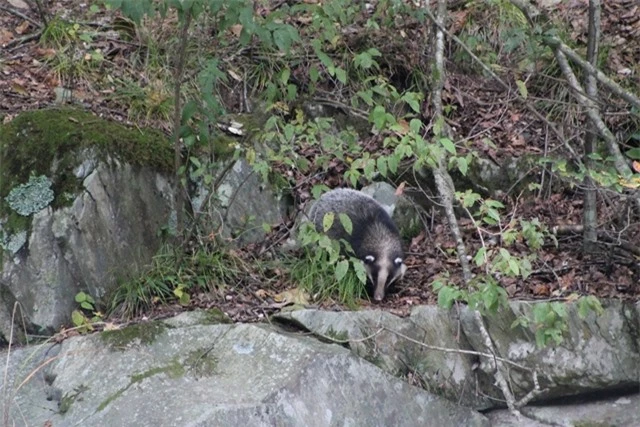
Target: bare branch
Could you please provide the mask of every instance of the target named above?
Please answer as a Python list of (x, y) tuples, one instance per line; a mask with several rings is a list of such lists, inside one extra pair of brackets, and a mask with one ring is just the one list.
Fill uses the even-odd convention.
[[(456, 36), (448, 31), (443, 24), (439, 23), (429, 9), (424, 9), (426, 15), (437, 27), (441, 31), (462, 48), (473, 60), (479, 64), (484, 71), (488, 74), (507, 91), (512, 91), (512, 88), (487, 65), (461, 40)], [(518, 90), (514, 93), (523, 104), (535, 117), (546, 125), (558, 139), (569, 153), (574, 161), (581, 165), (582, 163), (581, 157), (568, 142), (557, 126), (540, 113), (530, 101), (522, 96)]]
[[(458, 258), (462, 269), (464, 281), (467, 286), (472, 278), (467, 255), (466, 247), (462, 238), (453, 206), (455, 187), (446, 167), (446, 154), (440, 154), (438, 160), (437, 166), (433, 171), (435, 183), (444, 208), (451, 233), (455, 240)], [(443, 24), (446, 13), (446, 1), (438, 0), (437, 28), (435, 38), (435, 58), (433, 70), (434, 77), (433, 88), (431, 93), (434, 112), (434, 122), (442, 124), (442, 133), (451, 139), (451, 132), (444, 120), (442, 104), (442, 91), (444, 87), (445, 76), (444, 63), (444, 40)]]
[[(627, 91), (587, 61), (556, 37), (552, 36), (546, 36), (544, 43), (553, 48), (560, 51), (570, 59), (584, 69), (588, 74), (592, 75), (612, 92), (640, 110), (640, 98), (631, 92)], [(548, 20), (538, 9), (527, 0), (511, 0), (509, 1), (522, 12), (530, 22), (535, 22), (541, 19)]]
[(598, 109), (596, 103), (586, 95), (569, 64), (565, 55), (560, 49), (556, 49), (554, 53), (559, 65), (567, 80), (569, 85), (573, 91), (574, 96), (580, 105), (584, 107), (587, 115), (597, 130), (600, 135), (605, 141), (610, 154), (613, 156), (616, 169), (622, 176), (629, 177), (633, 174), (620, 151), (617, 139), (608, 128), (598, 113)]
[[(595, 125), (591, 123), (585, 135), (584, 147), (585, 145), (584, 161), (587, 168), (587, 173), (584, 179), (585, 188), (584, 199), (583, 222), (584, 226), (583, 243), (583, 248), (586, 253), (592, 252), (595, 248), (595, 243), (597, 240), (597, 211), (596, 188), (589, 172), (595, 169), (595, 161), (589, 156), (596, 152), (596, 132)], [(588, 36), (587, 59), (591, 65), (595, 65), (597, 59), (600, 34), (600, 0), (589, 0), (589, 27)], [(586, 92), (588, 97), (595, 102), (597, 101), (597, 80), (593, 74), (587, 74), (585, 80)]]

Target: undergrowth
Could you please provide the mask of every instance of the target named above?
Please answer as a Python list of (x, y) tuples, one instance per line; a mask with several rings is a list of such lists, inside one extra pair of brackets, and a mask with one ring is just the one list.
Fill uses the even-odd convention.
[(166, 246), (153, 259), (152, 263), (147, 270), (134, 279), (123, 281), (109, 298), (109, 312), (129, 317), (133, 317), (145, 312), (156, 305), (177, 302), (183, 305), (189, 305), (191, 295), (201, 292), (206, 292), (213, 296), (223, 297), (227, 288), (242, 285), (252, 271), (247, 262), (242, 259), (231, 250), (218, 248), (212, 249), (201, 247), (188, 254), (177, 255), (173, 249)]

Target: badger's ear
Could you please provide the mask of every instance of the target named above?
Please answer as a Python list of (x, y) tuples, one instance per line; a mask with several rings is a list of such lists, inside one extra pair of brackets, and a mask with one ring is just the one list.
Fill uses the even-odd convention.
[(394, 261), (395, 266), (401, 266), (399, 265), (403, 264), (403, 259), (399, 257), (397, 257)]
[(364, 262), (367, 264), (373, 264), (375, 261), (375, 257), (372, 255), (367, 255), (366, 257), (365, 255)]

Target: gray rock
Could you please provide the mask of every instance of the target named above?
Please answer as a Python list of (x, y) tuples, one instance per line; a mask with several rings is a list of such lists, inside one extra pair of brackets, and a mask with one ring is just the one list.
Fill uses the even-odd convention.
[[(196, 325), (172, 328), (165, 324), (144, 324), (124, 330), (68, 339), (60, 346), (57, 354), (47, 354), (44, 348), (32, 347), (14, 350), (9, 357), (9, 379), (2, 387), (10, 392), (9, 405), (3, 405), (4, 419), (17, 424), (42, 425), (48, 422), (56, 426), (89, 425), (145, 426), (216, 426), (220, 425), (283, 426), (460, 426), (488, 426), (487, 420), (479, 414), (456, 405), (392, 377), (338, 345), (322, 343), (312, 338), (283, 332), (269, 326), (245, 325)], [(46, 374), (29, 376), (37, 366), (46, 367)], [(6, 353), (0, 353), (0, 358), (8, 357)]]
[[(475, 409), (486, 409), (494, 406), (489, 397), (478, 393), (478, 383), (484, 384), (484, 390), (490, 382), (490, 377), (482, 373), (478, 376), (471, 370), (475, 358), (455, 351), (462, 350), (473, 350), (462, 335), (457, 339), (456, 324), (451, 322), (448, 312), (432, 306), (416, 307), (409, 319), (400, 318), (384, 311), (366, 310), (355, 312), (332, 312), (317, 310), (301, 310), (278, 314), (276, 318), (294, 321), (312, 332), (331, 339), (347, 342), (354, 353), (395, 376), (413, 376), (421, 381), (421, 385), (429, 391)], [(451, 352), (436, 351), (419, 343), (450, 350)], [(495, 391), (492, 396), (497, 397)]]
[[(575, 304), (567, 304), (568, 328), (560, 345), (550, 344), (543, 348), (536, 347), (534, 326), (511, 328), (516, 316), (523, 315), (531, 318), (534, 303), (510, 302), (511, 308), (485, 318), (486, 326), (499, 356), (537, 371), (541, 387), (549, 390), (539, 398), (563, 396), (599, 391), (638, 387), (640, 379), (640, 354), (637, 341), (639, 326), (637, 313), (630, 304), (611, 300), (601, 316), (591, 313), (584, 319), (579, 318)], [(462, 309), (460, 319), (462, 330), (474, 349), (481, 352), (486, 351), (470, 310)], [(531, 375), (516, 369), (511, 369), (509, 382), (516, 395), (524, 394), (533, 388)], [(490, 368), (484, 362), (479, 367), (489, 373)]]
[(542, 406), (532, 406), (524, 408), (522, 412), (525, 416), (518, 419), (506, 410), (494, 410), (485, 415), (491, 420), (491, 425), (495, 427), (533, 427), (556, 426), (570, 427), (579, 426), (602, 426), (637, 427), (640, 423), (640, 394), (636, 393), (630, 395), (604, 398), (599, 400), (590, 399), (568, 402), (559, 402)]
[[(69, 206), (54, 210), (50, 206), (34, 214), (28, 241), (28, 249), (4, 257), (0, 277), (0, 287), (20, 303), (25, 317), (37, 330), (52, 331), (69, 322), (71, 311), (77, 307), (73, 297), (80, 291), (86, 291), (98, 300), (117, 284), (118, 280), (130, 276), (149, 262), (161, 244), (160, 230), (167, 224), (172, 209), (173, 191), (169, 182), (163, 175), (146, 168), (135, 167), (112, 160), (98, 163), (83, 181), (83, 189)], [(2, 306), (0, 310), (11, 312), (11, 307)], [(79, 164), (90, 164), (94, 160), (86, 159)], [(2, 333), (8, 337), (8, 331), (3, 327)]]
[[(419, 378), (424, 388), (476, 409), (485, 409), (500, 405), (503, 396), (495, 383), (487, 363), (480, 363), (480, 369), (474, 369), (477, 362), (487, 360), (469, 352), (488, 353), (473, 320), (472, 312), (463, 307), (459, 319), (453, 316), (457, 311), (450, 312), (434, 307), (416, 307), (409, 318), (399, 318), (385, 312), (369, 310), (337, 313), (314, 310), (303, 310), (279, 314), (277, 318), (295, 322), (316, 334), (348, 343), (354, 352), (394, 375), (413, 375)], [(637, 306), (611, 301), (602, 316), (591, 314), (584, 320), (579, 318), (573, 305), (568, 305), (569, 326), (562, 345), (537, 348), (533, 331), (510, 328), (515, 318), (514, 312), (530, 314), (530, 304), (512, 302), (511, 308), (487, 319), (487, 326), (499, 356), (537, 371), (541, 387), (549, 390), (538, 399), (608, 390), (638, 388), (640, 384), (640, 356), (638, 342), (640, 326)], [(509, 382), (517, 398), (533, 389), (531, 373), (511, 368)]]
[(219, 167), (224, 174), (220, 179), (214, 195), (210, 197), (211, 189), (200, 183), (193, 205), (194, 211), (199, 213), (201, 226), (205, 229), (213, 230), (220, 234), (223, 238), (232, 239), (239, 245), (261, 241), (266, 235), (263, 224), (271, 226), (281, 223), (286, 215), (287, 205), (269, 183), (264, 183), (261, 178), (244, 159), (233, 161), (233, 167), (227, 168), (223, 165)]

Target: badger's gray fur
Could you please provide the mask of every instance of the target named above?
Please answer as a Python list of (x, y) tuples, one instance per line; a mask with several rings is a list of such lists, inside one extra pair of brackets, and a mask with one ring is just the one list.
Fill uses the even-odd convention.
[[(327, 234), (334, 239), (343, 239), (349, 242), (356, 256), (364, 262), (365, 269), (372, 286), (374, 300), (380, 301), (384, 298), (386, 289), (406, 272), (406, 267), (402, 260), (404, 256), (398, 231), (395, 225), (383, 206), (369, 196), (359, 191), (348, 189), (336, 189), (323, 194), (310, 210), (309, 216), (318, 231), (323, 231), (323, 219), (327, 213), (333, 212), (335, 216), (333, 223)], [(348, 234), (342, 225), (337, 214), (344, 213), (352, 220), (352, 234)]]

